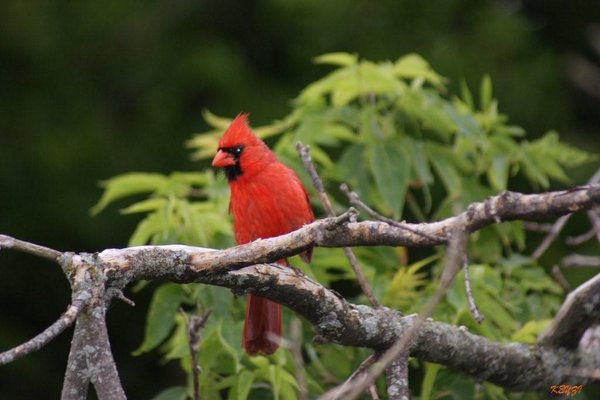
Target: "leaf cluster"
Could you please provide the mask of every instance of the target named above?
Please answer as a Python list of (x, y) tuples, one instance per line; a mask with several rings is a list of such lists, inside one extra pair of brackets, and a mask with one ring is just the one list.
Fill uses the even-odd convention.
[[(298, 140), (311, 146), (311, 154), (340, 211), (344, 206), (337, 187), (343, 181), (357, 191), (363, 201), (390, 217), (424, 221), (442, 218), (463, 210), (467, 204), (508, 188), (513, 178), (521, 176), (532, 188), (548, 188), (551, 181), (570, 182), (566, 170), (596, 158), (562, 142), (553, 130), (535, 140), (528, 141), (522, 128), (510, 124), (493, 97), (491, 78), (484, 77), (476, 95), (463, 81), (459, 94), (448, 93), (447, 80), (417, 54), (408, 54), (394, 61), (374, 62), (346, 53), (331, 53), (316, 58), (315, 62), (334, 66), (332, 72), (305, 87), (294, 100), (291, 112), (280, 120), (253, 130), (270, 144), (282, 161), (306, 179), (294, 146)], [(160, 349), (166, 360), (178, 360), (190, 379), (191, 369), (183, 310), (187, 313), (213, 312), (204, 328), (199, 353), (201, 391), (205, 399), (295, 399), (297, 390), (296, 371), (290, 352), (283, 348), (270, 357), (247, 357), (240, 346), (243, 303), (225, 290), (206, 286), (165, 284), (156, 290), (149, 310), (145, 338), (136, 353)], [(464, 326), (494, 340), (532, 342), (559, 305), (560, 291), (541, 266), (522, 255), (526, 234), (520, 222), (492, 226), (473, 235), (469, 247), (473, 288), (476, 301), (487, 320), (479, 326), (470, 315), (460, 276), (436, 312), (435, 318)], [(208, 171), (168, 174), (128, 173), (101, 183), (106, 190), (92, 212), (98, 213), (112, 203), (126, 199), (133, 203), (122, 209), (122, 213), (143, 215), (131, 239), (129, 245), (179, 243), (225, 248), (233, 243), (227, 208), (226, 180)], [(376, 296), (386, 305), (406, 313), (417, 312), (435, 285), (443, 254), (435, 250), (416, 258), (404, 248), (360, 248), (355, 250)], [(345, 380), (368, 354), (366, 350), (318, 344), (302, 343), (309, 394), (316, 394)], [(338, 290), (352, 302), (364, 301), (341, 249), (316, 250), (311, 266), (297, 266), (323, 284)], [(475, 383), (442, 367), (413, 360), (412, 366), (422, 379), (410, 381), (422, 398), (467, 398)], [(203, 116), (213, 129), (197, 135), (187, 142), (195, 159), (203, 160), (213, 156), (218, 139), (231, 120), (204, 111)], [(156, 399), (183, 399), (190, 395), (190, 385), (164, 390)], [(483, 384), (485, 398), (502, 399), (510, 396), (491, 384)], [(305, 325), (305, 337), (311, 334)]]

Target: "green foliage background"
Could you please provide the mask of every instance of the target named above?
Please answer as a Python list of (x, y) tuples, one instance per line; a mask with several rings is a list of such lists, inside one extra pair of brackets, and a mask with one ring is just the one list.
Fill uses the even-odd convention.
[[(569, 87), (562, 64), (570, 53), (590, 54), (585, 29), (600, 16), (598, 6), (589, 2), (483, 1), (454, 0), (441, 2), (391, 1), (282, 1), (129, 2), (117, 1), (72, 3), (63, 1), (9, 0), (0, 3), (0, 231), (60, 249), (93, 251), (151, 237), (156, 242), (183, 241), (225, 246), (230, 242), (225, 216), (225, 182), (209, 173), (177, 173), (171, 171), (203, 171), (207, 161), (192, 162), (181, 146), (192, 134), (223, 125), (199, 114), (204, 108), (224, 117), (251, 110), (253, 126), (271, 126), (270, 142), (288, 164), (299, 166), (291, 146), (298, 137), (313, 145), (317, 160), (337, 199), (336, 183), (348, 181), (383, 212), (399, 215), (401, 196), (386, 191), (385, 179), (398, 179), (406, 184), (396, 189), (413, 195), (403, 207), (404, 217), (416, 220), (441, 216), (470, 201), (464, 193), (477, 198), (504, 185), (521, 190), (563, 185), (564, 177), (547, 159), (565, 165), (559, 154), (551, 154), (556, 142), (550, 129), (557, 129), (566, 142), (598, 154), (598, 102)], [(329, 96), (337, 103), (317, 104), (314, 94), (325, 87), (300, 90), (331, 72), (332, 66), (311, 64), (315, 55), (346, 50), (372, 61), (391, 60), (388, 66), (403, 54), (420, 53), (445, 79), (435, 83), (427, 73), (409, 110), (425, 137), (412, 130), (384, 131), (381, 141), (362, 142), (358, 113), (328, 114), (328, 108), (361, 103), (346, 92)], [(542, 271), (514, 253), (529, 254), (537, 239), (533, 235), (523, 242), (518, 224), (482, 231), (477, 239), (490, 251), (479, 255), (473, 246), (470, 254), (481, 260), (472, 273), (499, 286), (476, 289), (483, 297), (510, 299), (503, 311), (516, 323), (503, 328), (500, 320), (483, 334), (528, 338), (540, 327), (522, 323), (546, 315), (558, 299)], [(55, 266), (21, 255), (2, 252), (0, 263), (0, 349), (9, 348), (38, 333), (59, 315), (69, 301), (67, 284)], [(184, 298), (190, 310), (201, 296), (207, 307), (216, 302), (242, 308), (228, 293), (202, 293), (196, 288), (157, 289), (153, 286), (132, 294), (138, 306), (133, 310), (119, 303), (108, 313), (113, 346), (127, 392), (137, 398), (150, 398), (162, 389), (183, 383), (178, 363), (160, 364), (161, 352), (130, 355), (144, 340), (145, 309), (154, 293), (169, 297), (171, 305)], [(366, 265), (385, 263), (370, 274), (388, 304), (398, 307), (417, 306), (427, 285), (435, 274), (435, 260), (419, 265), (430, 254), (389, 250), (359, 250)], [(43, 398), (59, 392), (70, 338), (66, 334), (39, 353), (4, 368), (0, 374), (0, 393), (6, 398)], [(437, 149), (453, 160), (451, 143), (460, 143), (470, 157), (424, 168), (418, 150), (410, 156), (410, 175), (397, 177), (398, 169), (370, 162), (375, 148), (400, 135), (413, 146), (432, 142), (423, 152), (426, 161)], [(153, 171), (158, 174), (123, 177), (157, 195), (144, 203), (141, 190), (133, 202), (121, 201), (95, 219), (88, 212), (100, 195), (96, 182), (128, 171)], [(491, 119), (494, 97), (511, 122), (526, 129), (529, 145), (510, 150), (495, 131), (487, 146), (465, 139), (473, 121), (448, 114), (468, 115), (488, 129), (493, 121), (503, 128), (507, 123), (498, 114)], [(357, 292), (338, 253), (321, 252), (311, 273), (352, 297)], [(314, 377), (334, 371), (338, 378), (354, 366), (343, 349), (332, 347), (324, 357), (338, 364), (315, 366)], [(425, 377), (421, 382), (469, 387), (470, 382), (429, 365), (414, 368)], [(279, 357), (262, 366), (232, 356), (228, 368), (289, 370), (289, 359)], [(415, 114), (426, 99), (446, 107), (433, 126), (423, 126), (424, 119)], [(351, 151), (365, 158), (366, 175), (347, 174), (356, 164), (333, 170), (326, 166), (351, 159)], [(438, 318), (466, 319), (459, 289)], [(598, 165), (593, 161), (582, 168), (565, 170), (572, 182), (583, 183)], [(555, 245), (541, 261), (545, 266), (573, 249)], [(226, 328), (214, 328), (212, 339), (238, 345)], [(334, 143), (319, 142), (326, 137), (311, 137), (311, 125), (328, 129)], [(140, 226), (141, 213), (164, 208), (166, 213)], [(518, 307), (527, 284), (540, 296), (527, 297), (525, 308)], [(181, 198), (190, 186), (201, 189), (191, 203)], [(449, 120), (465, 129), (443, 138)], [(568, 275), (574, 285), (592, 272), (584, 270)], [(575, 218), (567, 234), (581, 230), (583, 219)], [(251, 377), (246, 372), (237, 384), (242, 394)], [(376, 108), (377, 120), (399, 119)], [(379, 277), (401, 286), (387, 289), (375, 277)], [(312, 111), (294, 116), (300, 105)], [(340, 264), (331, 272), (317, 266)], [(548, 152), (539, 171), (540, 151)], [(415, 177), (430, 184), (414, 187)], [(117, 209), (126, 209), (127, 217), (117, 217)], [(408, 90), (416, 83), (404, 76)], [(378, 70), (367, 63), (356, 68)], [(449, 161), (443, 157), (434, 157), (437, 164)], [(365, 354), (352, 352), (352, 361)], [(361, 137), (357, 144), (348, 133)], [(489, 269), (500, 262), (503, 268)]]

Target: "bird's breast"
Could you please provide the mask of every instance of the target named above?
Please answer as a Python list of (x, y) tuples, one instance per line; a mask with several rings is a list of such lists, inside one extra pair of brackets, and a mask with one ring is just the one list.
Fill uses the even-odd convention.
[(307, 197), (301, 183), (291, 170), (286, 169), (272, 173), (268, 171), (255, 175), (253, 179), (239, 179), (230, 183), (231, 193), (230, 211), (233, 215), (235, 240), (239, 244), (246, 243), (257, 239), (278, 236), (294, 230), (312, 221), (313, 217)]

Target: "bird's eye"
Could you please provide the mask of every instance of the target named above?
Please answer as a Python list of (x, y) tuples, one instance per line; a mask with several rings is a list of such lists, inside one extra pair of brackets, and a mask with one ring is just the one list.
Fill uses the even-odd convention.
[(232, 154), (237, 155), (241, 154), (242, 150), (242, 146), (239, 145), (234, 147), (231, 150)]

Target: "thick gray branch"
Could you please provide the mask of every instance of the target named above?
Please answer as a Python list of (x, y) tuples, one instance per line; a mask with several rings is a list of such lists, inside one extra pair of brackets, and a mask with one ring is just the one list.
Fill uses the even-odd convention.
[[(600, 205), (600, 184), (576, 187), (570, 190), (527, 195), (513, 192), (508, 192), (489, 198), (485, 202), (473, 203), (465, 212), (438, 222), (415, 224), (406, 224), (414, 231), (424, 232), (426, 236), (379, 221), (352, 222), (357, 215), (354, 209), (338, 217), (318, 220), (295, 231), (278, 237), (258, 240), (251, 243), (203, 255), (190, 260), (196, 273), (207, 269), (212, 273), (218, 273), (259, 263), (269, 262), (298, 254), (313, 246), (330, 247), (363, 246), (398, 246), (421, 247), (446, 244), (448, 233), (458, 228), (469, 233), (495, 223), (516, 220), (532, 220), (562, 215)], [(105, 258), (112, 254), (120, 258), (131, 249), (109, 250), (103, 252)], [(161, 279), (162, 273), (160, 267), (147, 277), (135, 275), (137, 279)], [(139, 261), (145, 264), (153, 264), (151, 252), (148, 258)], [(180, 274), (182, 276), (191, 271), (181, 269)], [(187, 246), (178, 246), (184, 250)]]
[(409, 356), (408, 352), (401, 352), (390, 364), (386, 369), (387, 392), (389, 400), (408, 400), (410, 396), (408, 375), (409, 369)]
[(119, 400), (126, 399), (112, 354), (105, 320), (107, 307), (111, 299), (106, 293), (114, 292), (107, 284), (105, 268), (98, 264), (94, 256), (87, 254), (66, 254), (62, 259), (63, 268), (67, 274), (73, 290), (74, 296), (87, 300), (88, 304), (85, 310), (77, 319), (63, 384), (61, 400), (83, 400), (87, 398), (89, 383), (93, 384), (97, 395), (100, 400)]
[(556, 316), (541, 337), (540, 341), (545, 344), (573, 349), (577, 348), (581, 338), (585, 331), (593, 321), (600, 319), (600, 274), (597, 275), (568, 294), (567, 298), (559, 310)]
[[(367, 347), (377, 350), (387, 349), (415, 323), (416, 317), (406, 316), (385, 307), (377, 310), (367, 306), (350, 304), (330, 290), (290, 269), (276, 265), (260, 264), (235, 270), (215, 272), (207, 268), (198, 268), (196, 264), (205, 255), (213, 256), (211, 252), (180, 246), (144, 247), (120, 250), (108, 250), (98, 254), (98, 261), (110, 268), (109, 279), (119, 285), (131, 278), (134, 271), (144, 277), (159, 276), (163, 279), (184, 282), (197, 282), (230, 288), (236, 293), (255, 292), (279, 302), (303, 316), (312, 323), (318, 336), (343, 345)], [(425, 321), (409, 347), (411, 355), (454, 368), (482, 380), (487, 380), (512, 390), (546, 390), (554, 383), (572, 381), (567, 369), (597, 367), (580, 360), (577, 353), (553, 347), (534, 346), (519, 343), (499, 344), (471, 333), (465, 329), (441, 322)]]
[(105, 320), (102, 312), (96, 309), (93, 315), (87, 315), (80, 317), (77, 321), (72, 342), (61, 396), (61, 400), (86, 400), (90, 382), (94, 386), (98, 399), (117, 400), (126, 399), (111, 351)]

